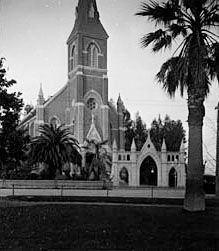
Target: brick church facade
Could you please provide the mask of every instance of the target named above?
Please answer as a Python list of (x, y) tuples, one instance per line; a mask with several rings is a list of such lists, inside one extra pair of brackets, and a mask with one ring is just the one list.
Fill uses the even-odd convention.
[(121, 181), (133, 186), (141, 185), (140, 175), (141, 175), (140, 166), (148, 164), (146, 158), (150, 157), (154, 166), (154, 171), (157, 175), (153, 185), (168, 186), (168, 176), (171, 170), (173, 170), (173, 176), (178, 175), (178, 186), (184, 186), (185, 180), (185, 167), (184, 160), (181, 152), (173, 154), (177, 156), (176, 162), (167, 161), (168, 154), (163, 145), (162, 153), (158, 153), (151, 142), (150, 143), (146, 142), (141, 153), (137, 153), (134, 141), (133, 142), (131, 152), (125, 152), (125, 140), (124, 117), (123, 111), (124, 106), (120, 96), (119, 97), (116, 106), (108, 100), (107, 53), (107, 43), (108, 35), (100, 21), (99, 14), (95, 0), (79, 0), (75, 15), (75, 23), (72, 32), (67, 40), (68, 58), (68, 80), (61, 90), (47, 100), (44, 99), (43, 91), (41, 86), (39, 93), (36, 106), (21, 122), (20, 127), (26, 128), (31, 136), (37, 136), (39, 125), (46, 123), (50, 123), (58, 125), (65, 124), (72, 132), (77, 139), (80, 145), (83, 145), (86, 139), (95, 140), (99, 142), (107, 140), (106, 148), (113, 156), (112, 172), (114, 184), (118, 185)]

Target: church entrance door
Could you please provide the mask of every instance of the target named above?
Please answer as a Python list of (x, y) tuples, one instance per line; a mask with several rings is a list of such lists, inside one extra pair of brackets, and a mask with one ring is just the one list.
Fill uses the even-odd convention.
[(175, 169), (176, 168), (172, 168), (169, 173), (169, 187), (177, 187), (177, 173)]
[(141, 165), (140, 170), (140, 185), (146, 185), (157, 186), (157, 167), (155, 162), (152, 157), (148, 156), (149, 157), (145, 158)]

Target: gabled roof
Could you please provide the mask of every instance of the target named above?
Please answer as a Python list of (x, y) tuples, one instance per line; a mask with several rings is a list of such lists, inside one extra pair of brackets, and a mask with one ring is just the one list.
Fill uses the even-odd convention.
[(88, 133), (86, 138), (89, 140), (93, 140), (97, 142), (101, 142), (102, 141), (100, 136), (96, 128), (94, 120), (94, 116), (92, 113), (92, 122)]
[(36, 116), (36, 109), (34, 108), (23, 118), (18, 126), (19, 127), (20, 127), (28, 121), (32, 119), (32, 118)]

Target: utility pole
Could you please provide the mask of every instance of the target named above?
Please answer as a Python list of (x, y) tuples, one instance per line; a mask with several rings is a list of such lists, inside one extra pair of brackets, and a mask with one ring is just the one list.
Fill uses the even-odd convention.
[(217, 111), (217, 133), (216, 148), (216, 176), (215, 180), (216, 184), (216, 196), (219, 197), (219, 102), (216, 108), (215, 108)]

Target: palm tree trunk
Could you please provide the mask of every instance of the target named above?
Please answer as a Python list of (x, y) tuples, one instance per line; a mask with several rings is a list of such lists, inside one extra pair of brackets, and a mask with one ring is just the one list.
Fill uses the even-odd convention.
[(188, 106), (189, 114), (188, 119), (189, 131), (188, 154), (188, 164), (186, 182), (186, 190), (184, 202), (184, 209), (188, 211), (205, 211), (205, 195), (203, 187), (203, 175), (204, 171), (203, 164), (203, 160), (202, 137), (202, 130), (204, 114), (204, 107), (203, 103), (205, 99), (196, 93), (195, 95), (190, 95), (188, 90)]
[(219, 197), (219, 102), (217, 108), (216, 106), (217, 112), (217, 135), (216, 150), (216, 197)]

